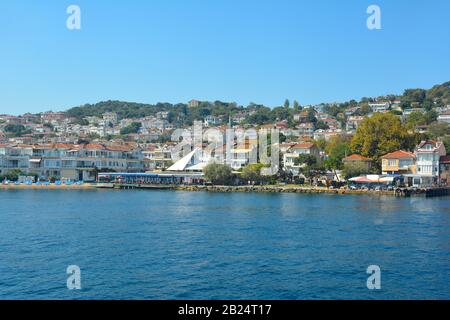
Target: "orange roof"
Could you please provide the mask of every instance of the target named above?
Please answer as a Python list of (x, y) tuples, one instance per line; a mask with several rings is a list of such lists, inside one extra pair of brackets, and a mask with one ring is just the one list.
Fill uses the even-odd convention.
[(88, 144), (83, 146), (85, 147), (83, 148), (88, 149), (92, 149), (103, 150), (105, 149), (104, 146), (103, 146), (99, 144)]
[(306, 142), (304, 143), (299, 143), (293, 146), (292, 148), (303, 149), (309, 149), (315, 146), (313, 143), (310, 143)]
[(110, 151), (121, 151), (125, 152), (127, 151), (131, 151), (131, 148), (126, 146), (109, 146), (105, 148)]
[(398, 159), (411, 158), (415, 158), (414, 154), (411, 153), (406, 151), (400, 150), (385, 155), (380, 158), (383, 159)]
[(368, 158), (358, 154), (355, 154), (351, 155), (343, 159), (343, 161), (370, 161), (372, 160)]

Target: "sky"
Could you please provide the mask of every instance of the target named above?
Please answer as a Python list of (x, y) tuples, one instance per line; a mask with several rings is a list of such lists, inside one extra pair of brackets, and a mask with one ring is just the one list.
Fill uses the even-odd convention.
[[(302, 105), (326, 102), (334, 102), (393, 93), (400, 94), (407, 88), (426, 88), (450, 80), (450, 1), (446, 0), (341, 0), (147, 0), (57, 0), (2, 0), (0, 4), (0, 113), (19, 114), (27, 112), (60, 111), (75, 106), (107, 100), (119, 100), (148, 103), (164, 102), (177, 103), (195, 99), (212, 101), (221, 100), (246, 105), (251, 102), (272, 106), (282, 105), (285, 99), (298, 100)], [(68, 5), (79, 5), (81, 12), (81, 30), (69, 30), (66, 26)], [(381, 8), (381, 30), (367, 29), (367, 7), (374, 4)]]

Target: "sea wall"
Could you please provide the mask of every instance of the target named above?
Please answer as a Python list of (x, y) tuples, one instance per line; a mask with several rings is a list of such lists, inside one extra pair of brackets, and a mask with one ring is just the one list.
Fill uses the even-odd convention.
[(249, 193), (253, 192), (266, 193), (292, 193), (315, 194), (360, 194), (381, 195), (385, 195), (394, 196), (394, 191), (370, 191), (358, 190), (336, 189), (332, 189), (316, 187), (281, 186), (178, 186), (174, 189), (182, 191), (196, 191), (219, 192), (227, 193), (232, 192), (236, 192)]

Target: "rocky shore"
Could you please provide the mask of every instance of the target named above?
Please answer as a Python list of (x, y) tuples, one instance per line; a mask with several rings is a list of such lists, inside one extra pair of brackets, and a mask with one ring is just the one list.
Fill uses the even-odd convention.
[(315, 194), (359, 194), (382, 195), (394, 196), (394, 191), (370, 191), (358, 190), (336, 189), (330, 189), (323, 187), (310, 187), (288, 186), (177, 186), (174, 190), (185, 191), (197, 191), (216, 192), (229, 193), (233, 192), (250, 193), (254, 192), (265, 193), (292, 193)]

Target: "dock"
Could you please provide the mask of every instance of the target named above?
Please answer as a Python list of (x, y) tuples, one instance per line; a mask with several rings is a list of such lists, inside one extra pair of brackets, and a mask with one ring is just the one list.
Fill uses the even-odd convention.
[(430, 188), (432, 187), (428, 188), (399, 188), (395, 189), (395, 196), (400, 197), (422, 196), (427, 197), (435, 197), (450, 196), (450, 188), (446, 187), (438, 187)]

